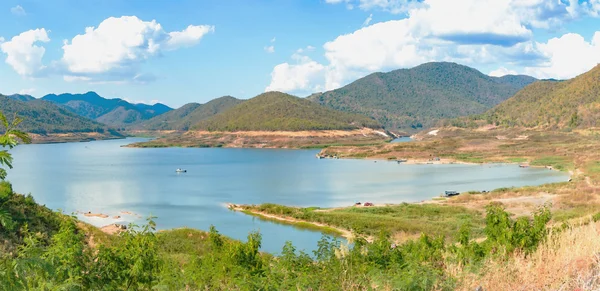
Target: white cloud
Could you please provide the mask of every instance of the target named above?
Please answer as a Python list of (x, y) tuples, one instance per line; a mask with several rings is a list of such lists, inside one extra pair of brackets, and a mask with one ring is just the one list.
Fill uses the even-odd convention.
[(264, 47), (264, 50), (268, 53), (273, 53), (275, 52), (275, 48), (272, 44), (271, 46), (268, 46)]
[(544, 43), (536, 43), (537, 48), (548, 60), (537, 66), (526, 67), (524, 72), (539, 78), (547, 78), (566, 79), (574, 77), (591, 69), (600, 62), (600, 31), (597, 31), (590, 42), (587, 42), (580, 34), (570, 33), (565, 34), (559, 38), (553, 38)]
[(510, 70), (504, 67), (501, 67), (491, 72), (490, 71), (489, 76), (496, 77), (501, 77), (507, 75), (515, 75), (519, 74), (515, 71), (514, 70)]
[(202, 37), (209, 33), (214, 32), (214, 26), (204, 25), (194, 26), (196, 25), (189, 25), (185, 30), (181, 31), (170, 32), (168, 41), (166, 43), (166, 49), (172, 50), (177, 49), (183, 47), (187, 47), (195, 45), (200, 41)]
[(300, 48), (296, 50), (296, 54), (302, 54), (306, 52), (311, 52), (315, 50), (315, 47), (308, 45), (308, 46), (304, 48)]
[(293, 58), (298, 62), (294, 64), (286, 63), (279, 64), (275, 67), (271, 75), (271, 83), (265, 90), (266, 92), (271, 91), (295, 92), (300, 93), (308, 93), (322, 90), (322, 85), (316, 83), (322, 82), (325, 72), (325, 67), (322, 65), (305, 56), (294, 54)]
[(25, 16), (26, 14), (26, 12), (22, 6), (18, 5), (16, 6), (11, 8), (11, 13), (18, 16)]
[(38, 42), (50, 42), (47, 32), (44, 28), (40, 29), (30, 30), (13, 37), (10, 41), (3, 42), (0, 44), (0, 48), (7, 56), (5, 62), (13, 68), (19, 75), (26, 76), (35, 76), (41, 72), (45, 68), (42, 64), (42, 59), (45, 53), (45, 47), (34, 45)]
[(364, 21), (362, 26), (367, 26), (371, 23), (373, 16), (373, 14), (370, 14), (365, 21)]
[(166, 50), (172, 50), (197, 44), (206, 34), (214, 31), (214, 27), (206, 25), (195, 26), (191, 25), (181, 31), (165, 32), (161, 25), (154, 20), (150, 21), (143, 21), (135, 16), (124, 16), (119, 18), (111, 17), (101, 22), (97, 28), (93, 27), (86, 28), (85, 33), (74, 37), (71, 41), (65, 41), (63, 48), (64, 52), (62, 62), (71, 80), (85, 80), (98, 78), (105, 79), (109, 74), (121, 79), (134, 77), (137, 73), (137, 66), (149, 58), (157, 55)]
[[(509, 66), (517, 70), (498, 69), (491, 73), (498, 75), (519, 71), (543, 78), (563, 78), (582, 73), (598, 63), (600, 36), (596, 36), (590, 43), (580, 37), (566, 36), (546, 44), (533, 41), (531, 27), (542, 27), (551, 28), (563, 21), (579, 17), (585, 7), (590, 12), (599, 0), (590, 0), (581, 4), (576, 0), (563, 1), (547, 0), (459, 0), (455, 1), (441, 0), (407, 1), (377, 0), (354, 0), (359, 3), (361, 9), (385, 9), (392, 12), (398, 4), (407, 15), (404, 19), (377, 23), (338, 37), (324, 44), (326, 62), (319, 64), (324, 69), (310, 76), (323, 76), (324, 79), (311, 78), (315, 83), (305, 84), (306, 76), (301, 69), (304, 63), (296, 64), (284, 63), (277, 67), (278, 72), (273, 71), (273, 75), (299, 79), (286, 81), (289, 86), (276, 86), (292, 90), (300, 88), (323, 87), (328, 90), (337, 88), (372, 72), (411, 67), (430, 61), (451, 61), (473, 66)], [(280, 79), (272, 78), (270, 87), (284, 82)]]
[(35, 88), (29, 88), (27, 89), (23, 89), (18, 92), (18, 94), (25, 95), (29, 95), (33, 94), (36, 90)]

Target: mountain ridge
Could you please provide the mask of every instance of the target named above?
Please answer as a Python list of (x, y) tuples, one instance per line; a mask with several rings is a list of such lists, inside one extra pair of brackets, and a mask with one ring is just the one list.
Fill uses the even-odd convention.
[(91, 91), (81, 94), (61, 93), (63, 94), (48, 94), (39, 99), (62, 105), (71, 111), (82, 116), (111, 126), (122, 127), (140, 122), (152, 118), (173, 109), (161, 103), (150, 105), (140, 103), (134, 104), (119, 98), (115, 98), (109, 99), (102, 97), (95, 92)]
[(515, 76), (491, 77), (475, 69), (454, 63), (442, 62), (430, 62), (408, 69), (400, 69), (385, 73), (373, 73), (338, 89), (326, 92), (312, 94), (307, 99), (333, 109), (366, 115), (377, 120), (389, 130), (400, 130), (417, 131), (434, 125), (438, 120), (481, 113), (514, 95), (523, 85), (535, 82), (535, 78), (528, 76)]
[(232, 107), (207, 119), (201, 121), (192, 127), (192, 129), (214, 131), (292, 131), (315, 130), (331, 130), (335, 129), (344, 130), (355, 129), (364, 127), (375, 128), (382, 128), (379, 123), (365, 116), (347, 113), (326, 108), (302, 98), (280, 92), (266, 92)]

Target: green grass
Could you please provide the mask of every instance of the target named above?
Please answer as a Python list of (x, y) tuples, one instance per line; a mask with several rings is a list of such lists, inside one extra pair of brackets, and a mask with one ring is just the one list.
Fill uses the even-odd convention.
[(426, 204), (422, 205), (408, 204), (380, 207), (353, 207), (331, 210), (319, 210), (312, 208), (298, 208), (272, 204), (263, 204), (255, 206), (246, 206), (246, 211), (257, 211), (274, 215), (288, 217), (308, 222), (314, 222), (344, 229), (367, 235), (376, 235), (382, 231), (393, 233), (405, 232), (411, 234), (427, 233), (433, 235), (441, 235), (452, 240), (462, 225), (469, 225), (474, 235), (478, 236), (482, 234), (483, 218), (479, 212), (461, 207), (453, 206)]
[(568, 158), (559, 156), (545, 156), (533, 160), (530, 164), (533, 166), (550, 166), (558, 170), (565, 171), (569, 169), (572, 169), (574, 165), (573, 164)]
[(514, 157), (510, 158), (507, 158), (507, 161), (513, 163), (523, 163), (529, 161), (525, 158), (519, 157)]

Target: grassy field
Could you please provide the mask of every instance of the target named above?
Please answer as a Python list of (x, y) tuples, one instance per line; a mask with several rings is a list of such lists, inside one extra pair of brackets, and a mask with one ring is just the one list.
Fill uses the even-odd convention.
[(465, 225), (469, 228), (474, 236), (481, 236), (484, 223), (482, 213), (478, 211), (459, 206), (455, 206), (428, 204), (405, 204), (371, 207), (354, 207), (331, 209), (322, 209), (314, 207), (304, 208), (299, 208), (273, 204), (251, 205), (240, 206), (247, 212), (257, 214), (267, 214), (290, 219), (289, 224), (296, 224), (300, 221), (317, 223), (368, 237), (372, 237), (384, 232), (390, 233), (396, 241), (403, 241), (409, 238), (414, 238), (422, 233), (426, 233), (433, 236), (443, 236), (450, 240), (454, 240), (459, 229)]

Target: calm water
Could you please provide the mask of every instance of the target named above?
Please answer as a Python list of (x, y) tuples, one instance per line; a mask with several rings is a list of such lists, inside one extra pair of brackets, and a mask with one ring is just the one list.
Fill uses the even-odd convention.
[(400, 137), (398, 138), (397, 138), (391, 141), (391, 143), (395, 143), (408, 142), (413, 141), (413, 139), (409, 137)]
[[(467, 191), (472, 190), (490, 190), (501, 187), (532, 185), (568, 180), (565, 174), (544, 169), (520, 168), (515, 165), (406, 165), (383, 161), (315, 159), (316, 150), (216, 149), (196, 149), (182, 148), (146, 149), (124, 148), (119, 146), (141, 139), (121, 140), (42, 145), (22, 145), (13, 150), (15, 168), (9, 172), (8, 178), (18, 192), (32, 194), (38, 202), (54, 209), (61, 209), (67, 213), (79, 211), (117, 215), (122, 211), (130, 211), (144, 217), (151, 214), (157, 216), (159, 230), (185, 226), (207, 230), (212, 223), (223, 234), (239, 239), (245, 239), (249, 231), (260, 230), (263, 236), (263, 250), (278, 253), (285, 241), (290, 240), (300, 249), (312, 251), (321, 237), (321, 233), (264, 221), (242, 214), (229, 211), (224, 205), (229, 202), (241, 204), (270, 202), (298, 206), (314, 206), (327, 207), (351, 205), (355, 202), (393, 203), (421, 201), (437, 196), (445, 190)], [(81, 218), (91, 223), (100, 226), (115, 222), (143, 222), (143, 218), (123, 214), (121, 219)], [(188, 169), (186, 174), (174, 173), (177, 168)]]

